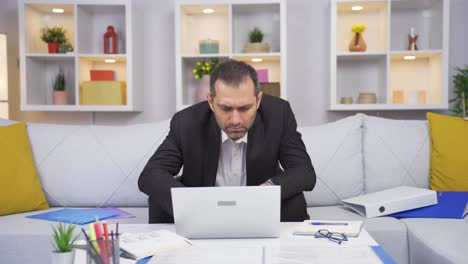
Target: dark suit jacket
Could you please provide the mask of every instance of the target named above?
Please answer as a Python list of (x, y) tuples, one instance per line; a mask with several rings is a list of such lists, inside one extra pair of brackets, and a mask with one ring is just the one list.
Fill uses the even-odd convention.
[[(215, 186), (221, 140), (221, 131), (207, 102), (205, 101), (192, 106), (175, 114), (171, 121), (169, 134), (149, 161), (140, 176), (138, 183), (140, 190), (149, 196), (149, 223), (155, 223), (174, 222), (170, 188), (175, 187), (188, 187)], [(288, 102), (280, 98), (264, 95), (253, 125), (249, 131), (246, 155), (247, 186), (256, 186), (271, 178), (281, 185), (281, 221), (302, 221), (308, 218), (303, 191), (311, 191), (315, 185), (316, 175), (300, 135), (297, 131), (297, 124), (293, 113)], [(183, 165), (183, 174), (177, 181), (173, 176), (178, 174)], [(284, 170), (279, 169), (279, 161)]]

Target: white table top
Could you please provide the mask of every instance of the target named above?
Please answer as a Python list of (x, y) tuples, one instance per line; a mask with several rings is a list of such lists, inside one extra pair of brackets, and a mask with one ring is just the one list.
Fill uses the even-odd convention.
[[(237, 263), (268, 264), (284, 264), (289, 263), (293, 264), (308, 263), (382, 263), (370, 247), (378, 245), (363, 227), (359, 237), (351, 237), (340, 245), (325, 238), (316, 238), (312, 236), (297, 236), (292, 234), (294, 227), (299, 223), (281, 223), (281, 233), (279, 238), (261, 239), (191, 239), (193, 246), (180, 253), (155, 257), (148, 263), (182, 264)], [(123, 224), (118, 227), (120, 232), (138, 233), (164, 229), (175, 232), (175, 226), (171, 224)], [(86, 256), (83, 250), (78, 250), (75, 259), (76, 264), (85, 263)], [(135, 261), (121, 258), (120, 264), (135, 263)]]

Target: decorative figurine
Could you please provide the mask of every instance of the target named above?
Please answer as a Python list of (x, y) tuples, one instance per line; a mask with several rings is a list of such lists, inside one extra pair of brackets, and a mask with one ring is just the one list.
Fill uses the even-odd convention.
[(107, 54), (116, 54), (118, 53), (117, 38), (117, 34), (114, 30), (114, 28), (113, 26), (109, 26), (107, 27), (107, 31), (104, 35), (104, 53)]
[(413, 51), (418, 50), (417, 42), (418, 36), (419, 35), (415, 34), (415, 29), (413, 28), (410, 29), (410, 34), (408, 34), (408, 40), (409, 44), (408, 46), (408, 50)]

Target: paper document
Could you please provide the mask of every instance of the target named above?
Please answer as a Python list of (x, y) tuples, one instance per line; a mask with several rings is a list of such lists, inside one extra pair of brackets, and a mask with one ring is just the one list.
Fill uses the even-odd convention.
[(322, 229), (325, 229), (331, 232), (342, 233), (347, 236), (354, 237), (358, 236), (362, 228), (363, 221), (343, 221), (321, 220), (305, 220), (305, 221), (297, 225), (294, 230), (293, 235), (310, 235), (315, 236), (316, 232)]
[(217, 246), (193, 246), (189, 248), (182, 249), (155, 256), (147, 264), (158, 264), (162, 263), (167, 264), (237, 264), (243, 263), (256, 264), (265, 264), (265, 247), (259, 246), (241, 246), (227, 247)]
[(155, 231), (140, 233), (123, 233), (120, 237), (120, 247), (122, 251), (122, 256), (134, 259), (141, 259), (150, 256), (159, 255), (171, 251), (191, 246), (191, 242), (187, 239), (173, 232), (166, 230)]

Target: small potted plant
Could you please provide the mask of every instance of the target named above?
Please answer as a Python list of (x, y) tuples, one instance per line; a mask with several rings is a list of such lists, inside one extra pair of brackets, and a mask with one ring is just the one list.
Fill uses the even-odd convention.
[(53, 104), (62, 105), (66, 105), (68, 102), (68, 95), (66, 90), (65, 89), (66, 82), (64, 73), (62, 69), (60, 69), (58, 74), (56, 76), (53, 83)]
[(69, 225), (60, 223), (56, 226), (52, 226), (53, 232), (53, 242), (55, 250), (52, 253), (52, 264), (73, 264), (74, 260), (75, 251), (74, 250), (74, 245), (80, 234), (74, 235), (75, 225)]
[(366, 51), (367, 47), (366, 43), (363, 38), (363, 33), (366, 29), (366, 25), (364, 24), (353, 24), (351, 28), (351, 32), (353, 33), (353, 37), (349, 44), (349, 51), (354, 52), (361, 52)]
[(468, 105), (468, 65), (463, 68), (456, 68), (457, 75), (456, 73), (453, 77), (454, 91), (456, 97), (450, 100), (451, 104), (450, 111), (456, 115), (465, 118), (467, 117)]
[(263, 53), (270, 52), (270, 47), (268, 43), (264, 43), (262, 42), (264, 35), (264, 34), (260, 29), (259, 27), (255, 27), (249, 34), (250, 43), (247, 43), (244, 47), (244, 52), (247, 53)]
[(43, 27), (41, 30), (41, 40), (47, 43), (48, 45), (48, 49), (49, 53), (58, 53), (60, 45), (67, 42), (66, 31), (66, 30), (63, 26), (59, 25), (54, 25), (56, 26), (48, 27)]
[(197, 89), (197, 101), (201, 101), (205, 100), (208, 93), (209, 93), (210, 83), (210, 75), (214, 68), (218, 65), (220, 59), (216, 58), (212, 58), (214, 59), (208, 60), (198, 61), (192, 71), (195, 79), (200, 81), (200, 82)]

